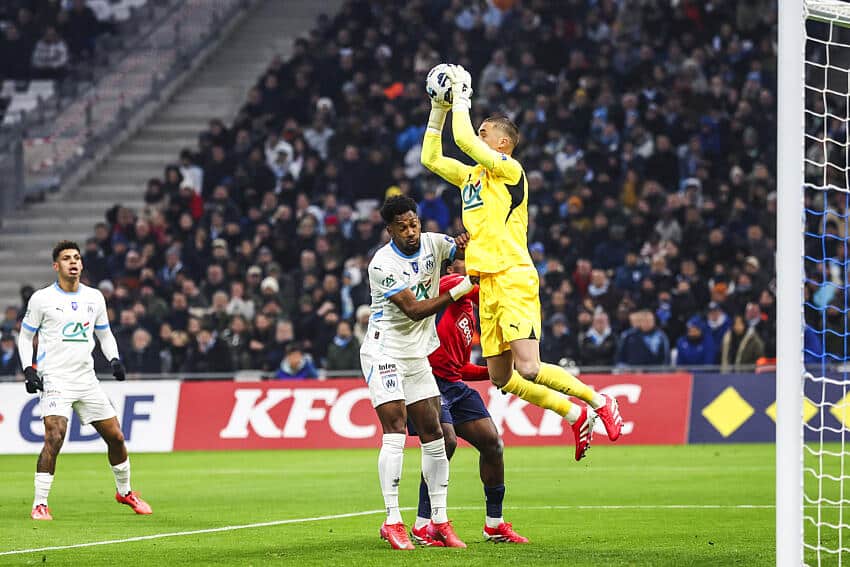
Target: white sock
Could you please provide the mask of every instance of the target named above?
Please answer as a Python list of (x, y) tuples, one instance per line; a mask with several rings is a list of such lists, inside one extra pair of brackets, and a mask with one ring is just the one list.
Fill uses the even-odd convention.
[(597, 392), (594, 394), (593, 399), (588, 404), (595, 410), (599, 408), (604, 406), (607, 400), (605, 396)]
[(574, 424), (580, 418), (581, 414), (581, 406), (575, 403), (573, 403), (567, 413), (565, 418), (570, 424)]
[(111, 466), (115, 479), (118, 493), (123, 496), (131, 491), (130, 484), (130, 463), (129, 458), (127, 460), (117, 465)]
[(430, 518), (424, 518), (417, 516), (414, 525), (415, 529), (419, 530), (426, 526), (430, 523)]
[(488, 528), (497, 528), (500, 524), (504, 522), (503, 517), (496, 518), (492, 518), (488, 516), (485, 516), (485, 523)]
[(47, 505), (48, 496), (51, 488), (54, 477), (54, 475), (50, 473), (42, 473), (36, 472), (34, 477), (35, 495), (33, 504), (33, 508), (42, 504)]
[(401, 479), (403, 464), (403, 451), (406, 438), (405, 434), (382, 434), (382, 444), (379, 455), (378, 463), (380, 484), (387, 512), (387, 524), (402, 523), (398, 500), (398, 487)]
[(442, 438), (431, 442), (421, 444), (422, 458), (422, 473), (427, 485), (432, 508), (432, 520), (436, 523), (443, 523), (448, 521), (446, 508), (447, 502), (447, 494), (449, 475), (449, 462), (445, 450), (444, 440)]

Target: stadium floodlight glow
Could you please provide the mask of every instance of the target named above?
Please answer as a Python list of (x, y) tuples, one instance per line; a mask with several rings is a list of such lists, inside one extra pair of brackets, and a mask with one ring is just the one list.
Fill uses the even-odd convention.
[(850, 53), (850, 3), (834, 0), (779, 0), (778, 128), (777, 313), (778, 317), (776, 511), (777, 565), (842, 565), (850, 555), (850, 542), (844, 538), (850, 523), (844, 516), (845, 479), (850, 480), (846, 434), (850, 425), (850, 378), (849, 280), (850, 258)]

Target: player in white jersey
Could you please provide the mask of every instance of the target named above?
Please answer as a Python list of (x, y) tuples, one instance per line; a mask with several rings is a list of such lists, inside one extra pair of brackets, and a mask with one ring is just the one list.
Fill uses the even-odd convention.
[(391, 241), (376, 252), (368, 267), (369, 280), (372, 299), (370, 320), (361, 350), (361, 364), (372, 402), (383, 428), (382, 444), (379, 456), (379, 478), (388, 516), (379, 533), (396, 549), (413, 549), (399, 511), (398, 490), (401, 474), (408, 415), (420, 436), (422, 455), (422, 470), (432, 503), (432, 528), (435, 538), (447, 547), (467, 547), (454, 532), (447, 517), (446, 508), (449, 467), (440, 421), (440, 393), (426, 357), (439, 346), (434, 315), (456, 299), (470, 292), (473, 287), (468, 277), (444, 294), (439, 294), (440, 273), (443, 262), (461, 254), (469, 237), (465, 235), (456, 240), (441, 234), (421, 233), (416, 202), (408, 197), (398, 196), (386, 200), (381, 210)]
[[(108, 456), (116, 482), (116, 500), (131, 507), (138, 514), (151, 514), (151, 508), (130, 486), (130, 464), (123, 436), (114, 408), (95, 376), (92, 354), (96, 336), (117, 380), (125, 380), (125, 368), (120, 360), (116, 341), (110, 330), (105, 300), (100, 291), (80, 283), (80, 276), (83, 269), (79, 246), (74, 242), (60, 241), (53, 250), (53, 266), (58, 279), (51, 285), (35, 292), (29, 300), (18, 341), (19, 352), (29, 394), (41, 391), (41, 409), (45, 430), (45, 441), (37, 463), (35, 478), (35, 496), (31, 517), (36, 520), (53, 520), (46, 501), (52, 484), (58, 454), (62, 446), (72, 410), (76, 411), (83, 424), (91, 424), (108, 445)], [(33, 337), (38, 332), (38, 353), (34, 364)]]

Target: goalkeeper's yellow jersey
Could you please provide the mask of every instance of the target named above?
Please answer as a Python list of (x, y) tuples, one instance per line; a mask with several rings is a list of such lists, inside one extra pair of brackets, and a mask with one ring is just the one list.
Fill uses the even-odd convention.
[(453, 112), (453, 134), (458, 147), (478, 163), (473, 167), (442, 155), (441, 133), (429, 128), (426, 132), (422, 150), (422, 164), (461, 190), (463, 223), (471, 238), (465, 252), (466, 271), (471, 275), (499, 273), (513, 266), (533, 266), (527, 244), (528, 218), (528, 189), (526, 176), (519, 162), (510, 156), (494, 151), (473, 132), (468, 112)]

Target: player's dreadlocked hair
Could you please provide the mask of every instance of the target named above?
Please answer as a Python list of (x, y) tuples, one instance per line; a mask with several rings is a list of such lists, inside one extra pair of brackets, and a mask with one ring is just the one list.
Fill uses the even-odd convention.
[(80, 248), (76, 242), (68, 240), (59, 241), (53, 249), (52, 254), (53, 261), (56, 262), (61, 252), (65, 250), (71, 249), (80, 252)]
[(517, 125), (507, 116), (503, 114), (495, 114), (486, 118), (484, 121), (491, 123), (502, 130), (507, 136), (512, 144), (512, 148), (516, 148), (519, 142), (520, 135)]
[(409, 211), (417, 213), (417, 202), (408, 196), (398, 195), (386, 199), (380, 211), (381, 217), (388, 226), (394, 221), (396, 216), (401, 215)]

